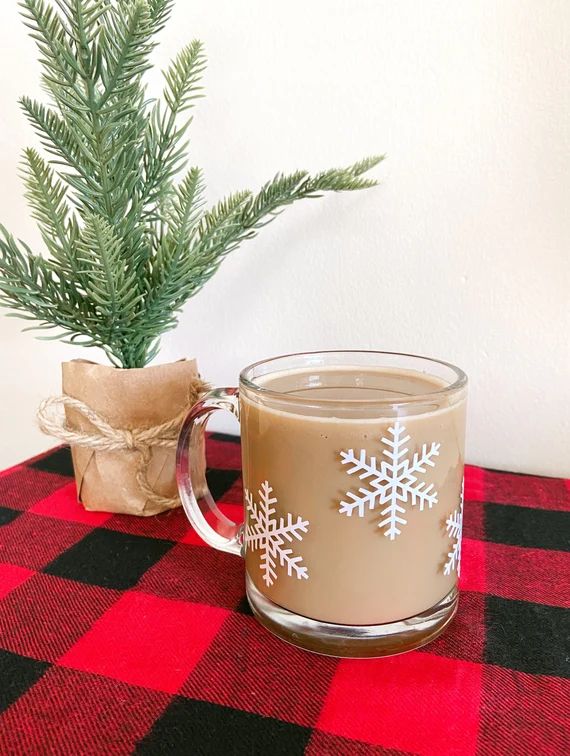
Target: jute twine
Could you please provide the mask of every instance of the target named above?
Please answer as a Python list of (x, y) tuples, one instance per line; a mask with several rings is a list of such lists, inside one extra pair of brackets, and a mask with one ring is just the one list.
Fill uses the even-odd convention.
[[(175, 448), (181, 426), (189, 410), (201, 396), (209, 389), (208, 385), (199, 379), (195, 379), (189, 387), (187, 405), (180, 413), (170, 420), (152, 427), (131, 429), (115, 428), (104, 418), (82, 401), (66, 395), (50, 397), (42, 401), (38, 409), (37, 416), (40, 429), (48, 435), (53, 436), (70, 445), (83, 447), (96, 451), (126, 451), (138, 453), (139, 457), (136, 473), (136, 481), (147, 500), (165, 509), (172, 508), (179, 504), (179, 497), (168, 498), (157, 494), (148, 482), (147, 473), (152, 448)], [(67, 423), (64, 408), (73, 409), (81, 414), (93, 426), (93, 430), (87, 431), (71, 428)]]

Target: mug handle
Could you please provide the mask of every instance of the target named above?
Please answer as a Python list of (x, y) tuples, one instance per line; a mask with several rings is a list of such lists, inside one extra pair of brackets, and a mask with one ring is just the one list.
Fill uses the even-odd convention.
[(237, 388), (217, 388), (208, 393), (192, 407), (181, 428), (178, 440), (176, 459), (176, 475), (179, 494), (184, 510), (191, 524), (200, 537), (209, 545), (219, 550), (243, 556), (243, 526), (233, 522), (221, 512), (211, 494), (207, 485), (202, 457), (204, 448), (204, 436), (207, 423), (212, 414), (218, 410), (227, 410), (239, 421), (239, 392)]

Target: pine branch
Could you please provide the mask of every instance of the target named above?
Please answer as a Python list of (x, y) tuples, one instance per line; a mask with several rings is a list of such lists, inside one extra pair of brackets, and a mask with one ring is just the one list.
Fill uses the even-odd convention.
[(87, 282), (86, 286), (87, 294), (95, 304), (98, 313), (111, 330), (125, 320), (125, 315), (129, 313), (140, 298), (136, 291), (136, 282), (133, 272), (129, 271), (124, 262), (121, 249), (121, 240), (116, 237), (112, 227), (103, 217), (92, 214), (87, 214), (80, 238), (77, 243), (77, 258), (83, 269)]
[(53, 269), (52, 265), (41, 257), (33, 254), (22, 242), (19, 243), (0, 225), (0, 301), (19, 316), (37, 323), (33, 328), (52, 328), (59, 327), (66, 331), (86, 336), (99, 346), (105, 345), (97, 336), (99, 332), (99, 321), (90, 308), (90, 302), (78, 294), (75, 287), (63, 276)]
[(85, 219), (84, 227), (80, 238), (77, 243), (77, 254), (86, 282), (85, 286), (87, 298), (92, 302), (101, 325), (105, 343), (111, 347), (111, 351), (125, 363), (129, 362), (130, 347), (125, 333), (129, 328), (129, 321), (141, 297), (137, 289), (137, 283), (134, 271), (128, 269), (124, 261), (121, 248), (121, 241), (115, 234), (112, 227), (103, 217), (88, 213)]
[(155, 33), (159, 33), (164, 27), (169, 19), (173, 9), (174, 4), (174, 0), (147, 0), (153, 22)]
[(96, 186), (88, 172), (94, 160), (93, 156), (89, 151), (81, 135), (72, 131), (64, 119), (56, 112), (40, 103), (24, 96), (19, 102), (30, 123), (38, 135), (45, 150), (57, 159), (53, 163), (70, 168), (80, 175), (87, 186)]
[(202, 88), (198, 84), (206, 65), (202, 44), (199, 40), (193, 40), (190, 44), (183, 48), (178, 54), (164, 74), (165, 79), (164, 98), (171, 112), (175, 117), (193, 106), (195, 100), (201, 97)]
[(140, 1), (110, 8), (106, 18), (106, 24), (101, 31), (101, 48), (106, 64), (102, 69), (101, 74), (103, 89), (98, 105), (101, 109), (111, 97), (117, 97), (133, 88), (137, 90), (140, 85), (140, 78), (150, 66), (148, 58), (155, 46), (150, 40), (157, 26), (147, 2)]
[(173, 179), (183, 168), (186, 162), (187, 143), (184, 139), (191, 122), (190, 117), (178, 126), (178, 117), (193, 106), (196, 100), (200, 98), (202, 89), (199, 85), (206, 63), (201, 42), (195, 40), (181, 50), (164, 74), (165, 82), (163, 98), (168, 106), (164, 110), (160, 102), (156, 103), (148, 121), (145, 144), (145, 159), (144, 168), (145, 176), (144, 187), (142, 191), (144, 204), (149, 208), (149, 216), (153, 216), (154, 208), (168, 190)]
[(40, 54), (39, 60), (44, 70), (47, 81), (64, 88), (74, 88), (78, 66), (67, 36), (65, 27), (55, 9), (43, 0), (21, 0), (20, 5), (25, 26), (30, 30), (30, 35), (35, 41)]
[(359, 178), (362, 173), (380, 163), (385, 156), (378, 156), (369, 158), (346, 168), (329, 170), (312, 177), (305, 171), (299, 171), (289, 175), (278, 174), (273, 180), (265, 184), (257, 195), (247, 195), (239, 208), (239, 214), (226, 216), (215, 212), (205, 214), (198, 232), (198, 240), (190, 255), (192, 262), (188, 272), (193, 284), (191, 295), (195, 294), (216, 271), (224, 257), (239, 246), (244, 240), (252, 238), (260, 228), (270, 222), (284, 207), (302, 199), (321, 196), (320, 193), (328, 191), (348, 191), (371, 187), (376, 184), (375, 180)]
[(67, 189), (61, 181), (55, 177), (54, 171), (47, 165), (36, 150), (29, 148), (24, 151), (24, 173), (26, 188), (26, 196), (32, 210), (32, 215), (37, 221), (45, 244), (52, 255), (69, 273), (76, 274), (77, 270), (75, 263), (74, 248), (76, 223), (69, 216), (69, 210), (66, 200)]
[(173, 191), (172, 199), (166, 217), (168, 228), (166, 240), (179, 250), (187, 249), (194, 233), (197, 221), (199, 220), (204, 202), (203, 200), (204, 184), (202, 172), (199, 168), (193, 167), (187, 174), (181, 182)]

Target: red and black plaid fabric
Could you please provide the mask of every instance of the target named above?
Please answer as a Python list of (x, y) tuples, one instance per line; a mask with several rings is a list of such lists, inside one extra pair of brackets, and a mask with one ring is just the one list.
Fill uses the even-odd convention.
[[(337, 660), (305, 653), (274, 638), (255, 621), (244, 597), (243, 561), (205, 546), (190, 529), (180, 509), (149, 519), (86, 512), (77, 504), (68, 450), (62, 448), (0, 474), (0, 754), (287, 754), (346, 756), (353, 754), (569, 754), (570, 670), (569, 628), (570, 584), (570, 482), (467, 467), (462, 594), (459, 612), (449, 631), (431, 645), (403, 656), (374, 660)], [(210, 486), (230, 516), (241, 518), (240, 456), (236, 438), (213, 434), (209, 440)]]

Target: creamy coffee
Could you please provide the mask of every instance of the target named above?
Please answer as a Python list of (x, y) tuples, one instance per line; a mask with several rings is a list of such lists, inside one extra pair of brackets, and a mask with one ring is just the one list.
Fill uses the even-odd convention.
[(351, 625), (381, 624), (410, 617), (432, 608), (453, 589), (457, 580), (457, 564), (450, 560), (457, 534), (445, 522), (459, 515), (464, 455), (465, 393), (452, 396), (442, 391), (447, 385), (429, 374), (408, 370), (318, 366), (270, 374), (256, 379), (257, 391), (240, 388), (243, 476), (246, 499), (246, 571), (257, 588), (273, 602), (300, 615), (326, 622)]

